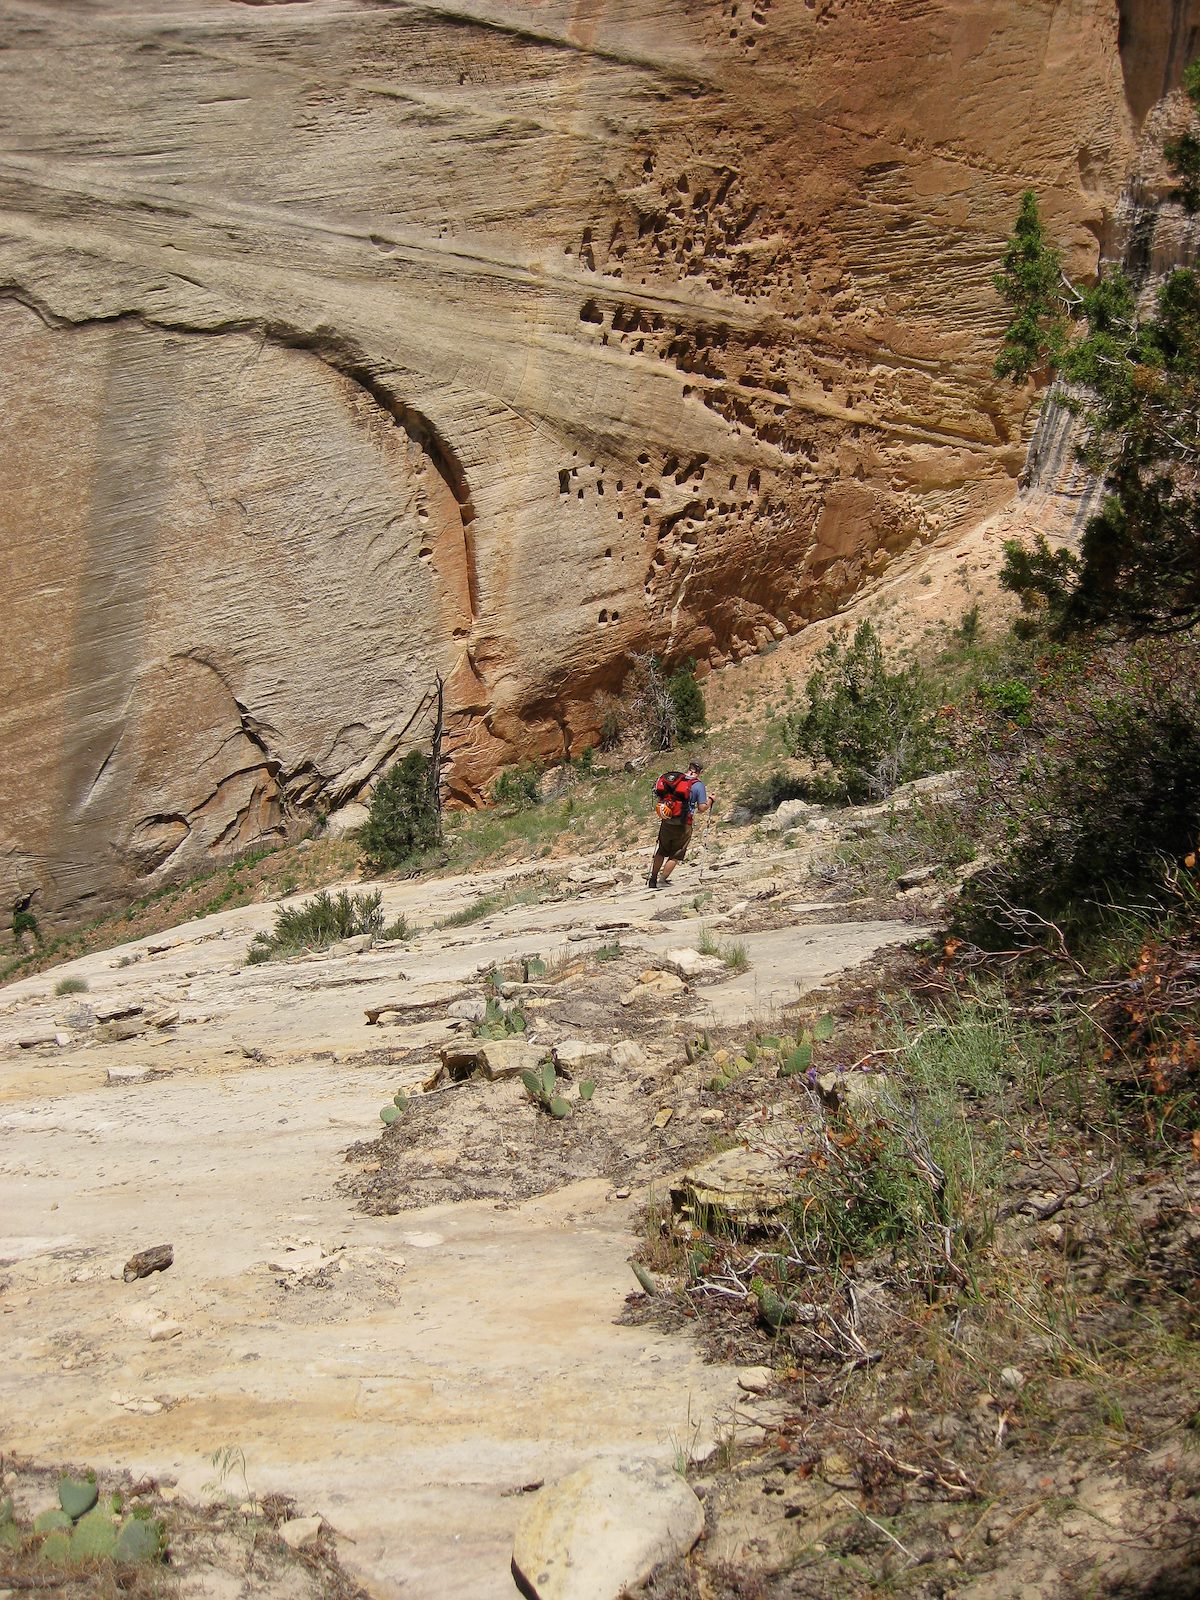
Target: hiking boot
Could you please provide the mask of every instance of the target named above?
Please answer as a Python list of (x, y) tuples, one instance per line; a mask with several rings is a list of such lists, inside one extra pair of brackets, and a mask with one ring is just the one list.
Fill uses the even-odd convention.
[(653, 889), (658, 889), (660, 886), (657, 876), (651, 875), (648, 877), (647, 884), (648, 888)]

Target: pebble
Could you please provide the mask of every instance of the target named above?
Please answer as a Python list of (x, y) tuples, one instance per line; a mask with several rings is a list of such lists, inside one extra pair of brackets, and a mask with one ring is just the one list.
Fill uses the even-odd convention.
[(738, 1387), (747, 1393), (756, 1394), (765, 1392), (774, 1383), (774, 1375), (771, 1369), (765, 1366), (756, 1366), (739, 1369), (737, 1376)]
[(1014, 1366), (1006, 1366), (1000, 1373), (1000, 1383), (1006, 1388), (1017, 1392), (1024, 1387), (1026, 1381), (1024, 1373), (1018, 1368)]
[(301, 1550), (313, 1544), (319, 1536), (323, 1520), (318, 1516), (289, 1519), (279, 1525), (277, 1531), (281, 1540), (293, 1550)]
[(165, 1319), (154, 1324), (149, 1331), (149, 1338), (151, 1342), (161, 1342), (172, 1339), (182, 1334), (184, 1330), (181, 1324), (171, 1319)]

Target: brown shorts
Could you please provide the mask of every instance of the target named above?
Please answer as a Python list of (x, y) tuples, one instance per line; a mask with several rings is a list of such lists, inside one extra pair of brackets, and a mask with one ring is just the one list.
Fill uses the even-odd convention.
[(666, 819), (661, 822), (656, 849), (656, 854), (663, 858), (683, 861), (692, 836), (692, 825), (690, 820), (678, 820)]

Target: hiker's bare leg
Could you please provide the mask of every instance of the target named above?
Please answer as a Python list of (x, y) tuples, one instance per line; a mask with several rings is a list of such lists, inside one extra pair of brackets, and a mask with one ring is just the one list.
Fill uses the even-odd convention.
[(668, 858), (658, 875), (662, 883), (668, 881), (678, 863), (675, 858)]

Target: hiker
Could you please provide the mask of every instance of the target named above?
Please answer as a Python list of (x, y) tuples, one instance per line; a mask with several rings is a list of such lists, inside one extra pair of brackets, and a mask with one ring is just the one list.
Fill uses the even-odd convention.
[(666, 884), (679, 861), (683, 860), (692, 837), (694, 817), (697, 813), (711, 811), (712, 801), (700, 776), (703, 770), (702, 763), (693, 757), (684, 773), (670, 772), (663, 774), (655, 784), (656, 808), (661, 819), (658, 837), (648, 879), (648, 887), (655, 890)]

